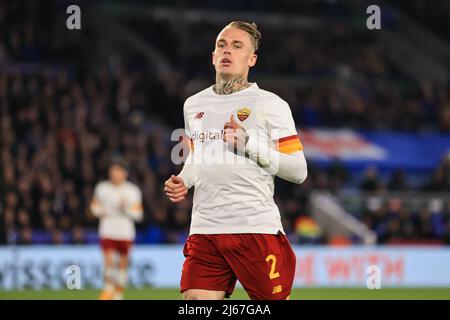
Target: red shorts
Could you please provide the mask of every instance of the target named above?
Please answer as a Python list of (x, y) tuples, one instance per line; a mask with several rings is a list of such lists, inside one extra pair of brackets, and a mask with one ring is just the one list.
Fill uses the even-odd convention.
[(103, 238), (104, 239), (100, 239), (100, 244), (103, 251), (112, 250), (116, 251), (123, 255), (128, 255), (134, 241), (105, 239)]
[(225, 291), (227, 297), (232, 294), (237, 280), (242, 284), (251, 299), (266, 300), (277, 300), (286, 299), (290, 294), (292, 288), (295, 272), (296, 258), (286, 236), (282, 234), (275, 235), (265, 234), (228, 234), (206, 235), (195, 234), (188, 237), (182, 253), (186, 258), (183, 266), (180, 292), (190, 289), (203, 289), (217, 291)]

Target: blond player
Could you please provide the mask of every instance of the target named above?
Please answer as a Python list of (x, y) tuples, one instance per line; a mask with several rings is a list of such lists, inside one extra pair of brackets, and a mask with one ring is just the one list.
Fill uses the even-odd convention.
[(294, 279), (296, 258), (283, 229), (279, 211), (273, 199), (275, 176), (299, 184), (307, 178), (307, 165), (289, 105), (276, 94), (260, 89), (257, 84), (247, 81), (249, 70), (257, 61), (256, 51), (259, 46), (261, 35), (255, 24), (237, 21), (229, 24), (218, 34), (212, 56), (212, 62), (216, 71), (216, 83), (186, 100), (184, 107), (185, 129), (192, 149), (179, 176), (172, 175), (165, 183), (165, 191), (170, 200), (176, 203), (184, 200), (189, 188), (195, 187), (190, 232), (183, 251), (185, 258), (181, 279), (181, 291), (185, 299), (222, 299), (232, 293), (238, 279), (252, 299), (288, 299)]
[[(101, 300), (118, 300), (123, 299), (123, 295), (127, 282), (127, 276), (129, 253), (135, 238), (135, 222), (141, 220), (143, 215), (142, 198), (140, 189), (135, 185), (127, 181), (128, 171), (126, 163), (120, 159), (114, 159), (109, 168), (109, 180), (98, 183), (95, 189), (93, 199), (90, 206), (92, 213), (100, 219), (99, 230), (100, 242), (104, 258), (104, 288), (99, 298)], [(118, 261), (116, 261), (116, 253), (118, 256)]]

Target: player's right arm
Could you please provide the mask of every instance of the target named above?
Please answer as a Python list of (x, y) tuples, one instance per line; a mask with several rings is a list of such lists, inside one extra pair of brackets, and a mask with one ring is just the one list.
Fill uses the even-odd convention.
[(184, 164), (183, 168), (177, 177), (173, 175), (165, 181), (165, 185), (164, 190), (166, 194), (172, 202), (176, 203), (184, 200), (187, 194), (189, 189), (194, 185), (195, 177), (193, 162), (193, 154), (194, 150), (193, 146), (193, 142), (191, 138), (189, 123), (186, 111), (186, 102), (183, 109), (185, 126), (186, 136), (189, 146), (189, 153)]
[(100, 190), (100, 186), (98, 184), (95, 188), (93, 199), (91, 201), (90, 205), (90, 209), (92, 213), (95, 217), (100, 218), (106, 215), (106, 212), (104, 207), (99, 197)]

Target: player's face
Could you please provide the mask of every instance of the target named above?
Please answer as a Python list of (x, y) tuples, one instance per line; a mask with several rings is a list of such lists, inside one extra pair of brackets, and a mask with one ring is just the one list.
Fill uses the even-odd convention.
[(255, 65), (257, 57), (254, 51), (250, 36), (247, 32), (236, 28), (226, 28), (217, 36), (215, 48), (212, 54), (212, 58), (213, 64), (217, 73), (223, 76), (232, 78), (238, 76), (242, 76), (247, 77), (249, 68)]
[(112, 165), (109, 170), (109, 177), (112, 183), (116, 184), (120, 184), (124, 182), (127, 178), (128, 173), (127, 172), (125, 169), (118, 165)]

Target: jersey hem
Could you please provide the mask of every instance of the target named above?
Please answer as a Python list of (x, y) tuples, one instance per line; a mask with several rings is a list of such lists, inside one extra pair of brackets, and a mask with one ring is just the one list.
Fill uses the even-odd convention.
[(222, 228), (219, 230), (216, 228), (194, 227), (196, 228), (191, 228), (189, 235), (200, 234), (250, 234), (254, 233), (259, 234), (271, 234), (275, 235), (280, 232), (285, 235), (283, 228), (272, 228), (274, 227), (268, 228), (267, 227), (261, 228), (250, 228), (246, 227), (244, 228), (240, 227), (232, 228)]

